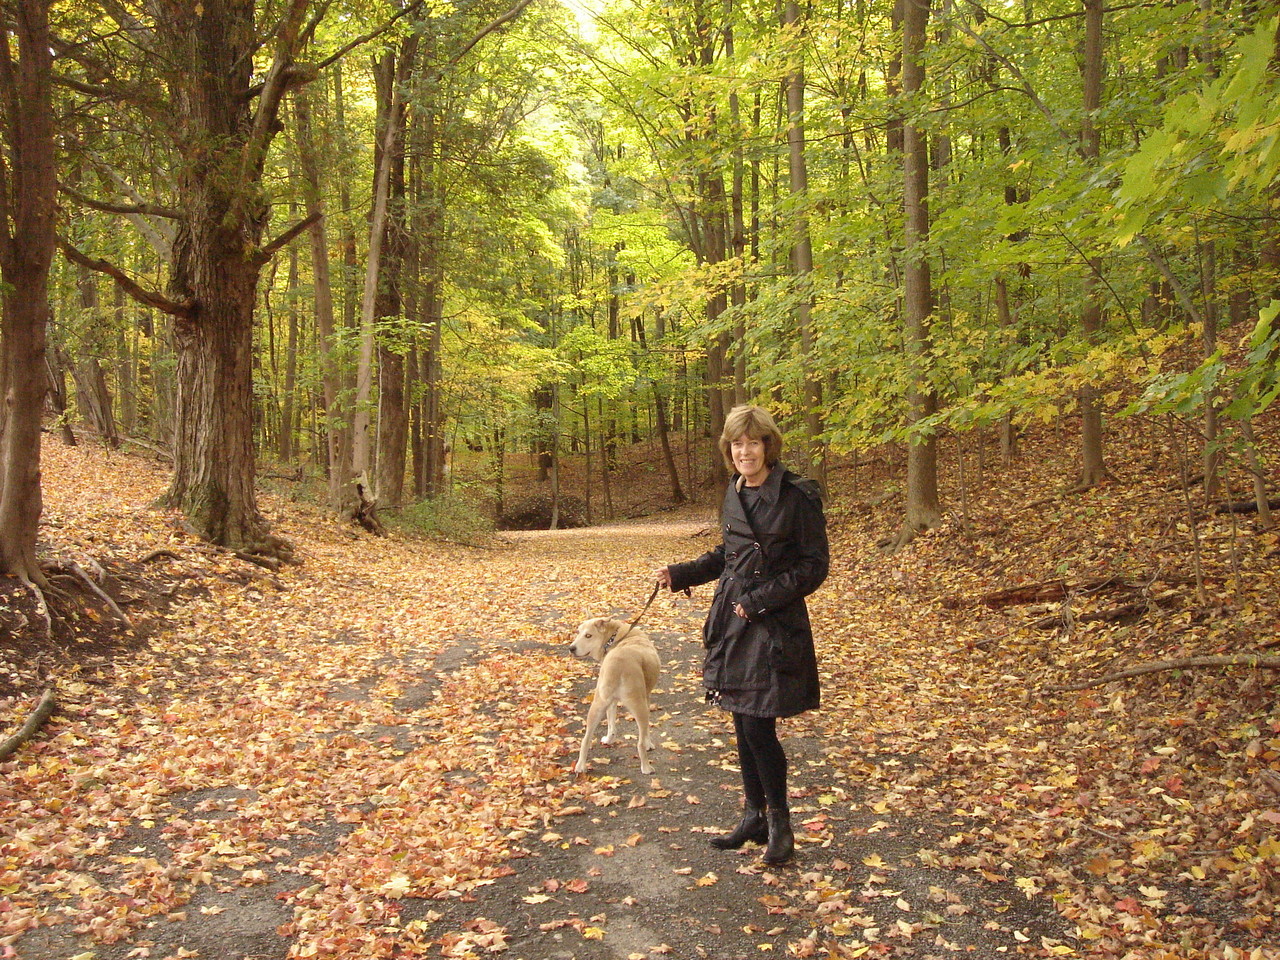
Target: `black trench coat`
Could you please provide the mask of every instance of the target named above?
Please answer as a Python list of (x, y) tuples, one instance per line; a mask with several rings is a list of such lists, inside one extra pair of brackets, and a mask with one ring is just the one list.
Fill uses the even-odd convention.
[[(826, 580), (829, 564), (829, 550), (818, 485), (775, 464), (759, 493), (753, 517), (749, 521), (737, 488), (740, 478), (735, 474), (726, 491), (722, 514), (723, 543), (697, 559), (669, 567), (673, 591), (719, 579), (704, 629), (704, 687), (720, 693), (722, 705), (731, 711), (760, 717), (786, 717), (819, 707), (820, 687), (812, 630), (804, 598)], [(741, 602), (750, 619), (739, 617), (733, 609)]]

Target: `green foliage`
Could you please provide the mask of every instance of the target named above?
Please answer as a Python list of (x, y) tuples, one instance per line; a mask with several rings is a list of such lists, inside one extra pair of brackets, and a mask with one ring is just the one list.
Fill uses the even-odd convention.
[(1276, 321), (1280, 313), (1280, 301), (1273, 300), (1261, 313), (1258, 320), (1243, 342), (1243, 360), (1237, 367), (1229, 363), (1225, 350), (1219, 349), (1192, 370), (1165, 372), (1152, 377), (1141, 397), (1126, 407), (1126, 414), (1194, 416), (1217, 394), (1230, 398), (1223, 412), (1229, 417), (1238, 420), (1252, 419), (1267, 410), (1280, 394), (1280, 366), (1276, 363), (1280, 352), (1280, 327)]
[(396, 515), (386, 518), (390, 526), (409, 534), (430, 539), (469, 544), (483, 543), (494, 531), (494, 520), (488, 515), (481, 492), (455, 482), (446, 493), (434, 498), (418, 501), (406, 507)]

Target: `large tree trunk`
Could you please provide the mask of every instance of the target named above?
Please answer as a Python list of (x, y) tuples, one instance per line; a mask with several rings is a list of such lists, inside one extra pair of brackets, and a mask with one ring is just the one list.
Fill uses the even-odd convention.
[[(35, 552), (42, 501), (40, 475), (40, 423), (46, 384), (45, 354), (48, 313), (48, 277), (55, 244), (56, 166), (51, 91), (51, 52), (47, 0), (23, 0), (7, 5), (6, 34), (0, 38), (0, 95), (5, 155), (0, 162), (0, 274), (4, 281), (2, 324), (0, 328), (0, 477), (0, 573), (11, 574), (31, 582), (43, 583)], [(18, 59), (10, 47), (16, 41)]]
[[(906, 356), (912, 366), (909, 421), (916, 424), (936, 411), (936, 397), (930, 385), (927, 368), (930, 343), (929, 319), (933, 306), (930, 265), (924, 248), (929, 234), (927, 136), (910, 116), (903, 125), (904, 205), (905, 222), (903, 307)], [(904, 520), (896, 542), (901, 547), (919, 533), (941, 523), (938, 489), (936, 438), (914, 437), (907, 448), (907, 488)], [(902, 76), (904, 98), (910, 103), (923, 88), (925, 72), (923, 53), (930, 0), (905, 0), (903, 10), (903, 42)]]
[(236, 550), (287, 558), (292, 552), (287, 543), (272, 535), (256, 504), (252, 376), (254, 311), (259, 274), (269, 255), (261, 246), (268, 211), (259, 186), (268, 146), (275, 133), (280, 100), (288, 82), (292, 54), (307, 0), (291, 0), (277, 30), (276, 60), (262, 79), (254, 73), (253, 54), (257, 48), (253, 6), (237, 0), (206, 0), (190, 8), (170, 3), (156, 20), (157, 33), (174, 66), (171, 83), (180, 162), (176, 175), (179, 204), (184, 214), (174, 241), (169, 293), (173, 302), (189, 305), (174, 316), (174, 338), (177, 354), (177, 394), (175, 406), (174, 478), (168, 497), (184, 514), (188, 527), (196, 536)]

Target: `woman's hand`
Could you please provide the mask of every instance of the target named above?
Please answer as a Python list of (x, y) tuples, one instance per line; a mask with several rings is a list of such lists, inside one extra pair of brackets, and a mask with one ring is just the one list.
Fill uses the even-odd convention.
[(749, 619), (748, 615), (741, 603), (736, 603), (734, 609), (735, 614), (744, 619)]
[(672, 587), (670, 571), (668, 567), (664, 567), (655, 572), (655, 578), (658, 585), (664, 587), (670, 591)]

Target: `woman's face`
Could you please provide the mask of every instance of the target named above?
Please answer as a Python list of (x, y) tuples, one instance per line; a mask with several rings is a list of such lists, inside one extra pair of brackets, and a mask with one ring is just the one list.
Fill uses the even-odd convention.
[(766, 446), (764, 440), (750, 437), (744, 434), (731, 442), (731, 455), (735, 469), (744, 479), (748, 486), (760, 486), (768, 476), (769, 468), (766, 459)]

